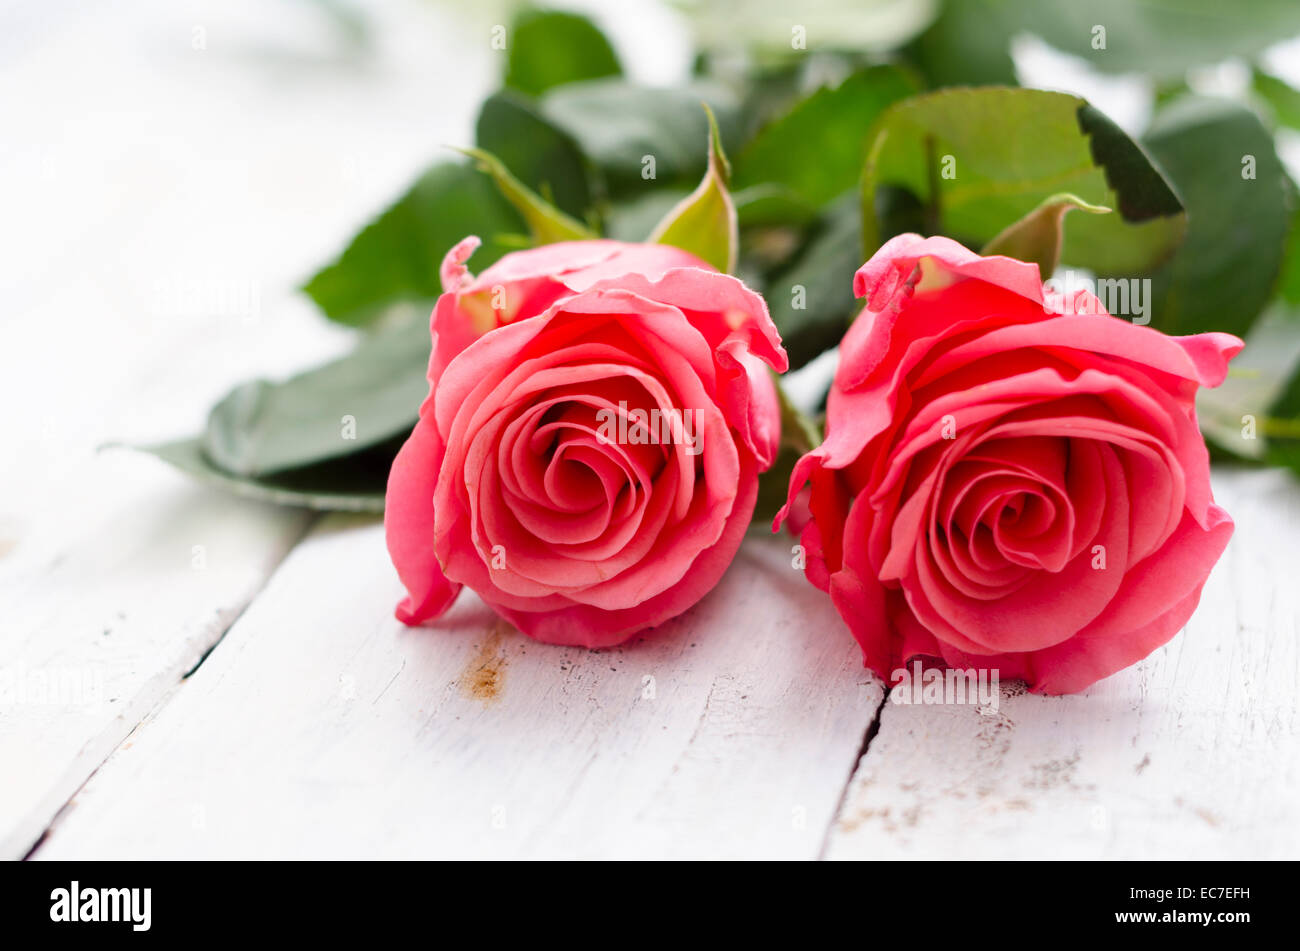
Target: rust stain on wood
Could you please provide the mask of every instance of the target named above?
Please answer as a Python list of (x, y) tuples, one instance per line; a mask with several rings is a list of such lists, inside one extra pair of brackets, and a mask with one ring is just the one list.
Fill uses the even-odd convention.
[(502, 624), (498, 623), (479, 646), (459, 679), (461, 690), (464, 695), (488, 703), (498, 700), (503, 688), (507, 658), (501, 649), (504, 633)]

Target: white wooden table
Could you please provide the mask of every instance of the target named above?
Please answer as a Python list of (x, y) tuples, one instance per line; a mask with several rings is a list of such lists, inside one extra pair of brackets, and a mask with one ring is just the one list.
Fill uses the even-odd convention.
[(495, 75), (490, 51), (460, 44), (446, 9), (411, 2), (381, 5), (371, 33), (380, 61), (353, 55), (309, 5), (226, 4), (157, 2), (131, 10), (45, 4), (0, 42), (0, 316), (0, 857), (787, 857), (791, 858), (1050, 857), (1300, 857), (1299, 588), (1300, 484), (1279, 471), (1216, 472), (1215, 489), (1238, 529), (1185, 632), (1144, 662), (1072, 698), (1037, 698), (1004, 683), (996, 716), (969, 707), (891, 705), (826, 599), (789, 566), (789, 542), (754, 531), (722, 584), (694, 609), (642, 642), (604, 653), (537, 645), (502, 625), (468, 591), (438, 629), (404, 629), (391, 616), (400, 592), (376, 520), (269, 508), (196, 486), (150, 458), (94, 449), (107, 439), (154, 439), (197, 428), (209, 403), (239, 378), (286, 372), (346, 348), (347, 333), (325, 325), (291, 289), (446, 143), (466, 141), (476, 101)]

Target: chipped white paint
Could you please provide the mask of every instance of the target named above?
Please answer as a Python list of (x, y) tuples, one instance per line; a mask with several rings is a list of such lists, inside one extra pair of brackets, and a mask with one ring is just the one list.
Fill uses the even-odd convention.
[(1082, 695), (1060, 698), (1027, 695), (1022, 684), (1005, 684), (997, 715), (985, 715), (972, 706), (905, 706), (886, 702), (878, 730), (855, 776), (827, 850), (830, 858), (1300, 858), (1300, 643), (1300, 591), (1295, 582), (1295, 560), (1300, 532), (1300, 484), (1281, 471), (1215, 472), (1216, 497), (1237, 521), (1235, 537), (1206, 585), (1200, 607), (1184, 632), (1141, 664), (1099, 683)]

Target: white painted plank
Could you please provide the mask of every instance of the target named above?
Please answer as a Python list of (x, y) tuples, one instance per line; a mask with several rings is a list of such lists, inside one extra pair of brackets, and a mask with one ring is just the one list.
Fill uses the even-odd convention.
[(832, 607), (789, 563), (789, 541), (751, 536), (724, 581), (695, 609), (634, 645), (602, 653), (541, 645), (501, 625), (468, 591), (438, 629), (403, 629), (390, 615), (400, 591), (384, 552), (380, 526), (334, 516), (300, 545), (214, 652), (159, 713), (136, 732), (78, 795), (37, 854), (39, 858), (276, 857), (815, 857), (882, 693), (861, 667), (856, 647), (839, 631)]
[(36, 9), (24, 12), (0, 52), (0, 209), (0, 404), (5, 410), (0, 457), (0, 858), (23, 856), (69, 796), (225, 630), (307, 526), (307, 514), (248, 503), (193, 486), (154, 460), (94, 449), (109, 440), (152, 441), (195, 431), (211, 402), (236, 381), (255, 374), (283, 374), (343, 350), (351, 334), (325, 323), (294, 287), (450, 142), (467, 140), (477, 96), (443, 97), (435, 118), (428, 115), (429, 93), (454, 74), (466, 90), (485, 88), (495, 64), (486, 45), (454, 47), (442, 13), (417, 3), (397, 3), (369, 13), (371, 47), (348, 48), (323, 12), (307, 6), (147, 0), (124, 8)]
[[(125, 460), (115, 468), (137, 471), (136, 490), (152, 486), (79, 535), (75, 547), (43, 565), (38, 577), (8, 578), (0, 653), (0, 858), (24, 856), (69, 796), (220, 637), (298, 537), (304, 525), (304, 514), (255, 504), (232, 505), (227, 498), (181, 484), (181, 477), (145, 460)], [(108, 473), (115, 467), (105, 463), (92, 471)]]
[(998, 715), (983, 715), (973, 706), (908, 706), (885, 702), (879, 732), (861, 762), (830, 840), (830, 858), (1300, 858), (1300, 646), (1300, 587), (1296, 583), (1297, 540), (1300, 536), (1300, 484), (1282, 471), (1224, 472), (1214, 473), (1216, 497), (1236, 520), (1236, 534), (1205, 587), (1200, 608), (1180, 635), (1145, 661), (1094, 686), (1082, 695), (1061, 698), (1035, 697), (1004, 683)]

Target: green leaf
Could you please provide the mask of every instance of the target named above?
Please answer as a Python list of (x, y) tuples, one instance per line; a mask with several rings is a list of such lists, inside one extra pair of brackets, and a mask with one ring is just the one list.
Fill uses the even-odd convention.
[(735, 191), (733, 195), (741, 227), (791, 226), (801, 226), (809, 224), (817, 218), (818, 208), (793, 193), (785, 187), (774, 184), (759, 184)]
[(1189, 67), (1215, 64), (1234, 57), (1249, 58), (1277, 41), (1300, 32), (1300, 6), (1292, 0), (1253, 0), (1248, 4), (1226, 3), (1216, 0), (1098, 0), (1080, 4), (1077, 0), (947, 0), (942, 16), (909, 50), (936, 85), (970, 84), (1013, 81), (1008, 54), (1013, 37), (1021, 33), (1034, 33), (1058, 49), (1082, 58), (1091, 68), (1108, 73), (1142, 73), (1162, 80), (1181, 79)]
[(740, 91), (742, 114), (744, 118), (743, 140), (748, 141), (760, 129), (783, 116), (808, 93), (809, 88), (820, 84), (816, 78), (831, 75), (845, 75), (854, 68), (857, 60), (837, 52), (821, 52), (800, 58), (740, 62), (729, 56), (702, 54), (696, 68), (698, 73), (728, 84)]
[[(1294, 428), (1300, 421), (1300, 345), (1300, 312), (1277, 305), (1269, 309), (1254, 325), (1245, 339), (1246, 346), (1232, 361), (1227, 379), (1218, 388), (1198, 390), (1197, 413), (1202, 432), (1216, 447), (1236, 457), (1255, 461), (1280, 460), (1279, 453), (1286, 453), (1286, 441), (1277, 439), (1278, 422), (1287, 423)], [(1254, 417), (1254, 432), (1247, 427), (1247, 417)], [(1300, 445), (1300, 431), (1293, 439)]]
[[(1292, 190), (1268, 132), (1253, 111), (1231, 102), (1188, 97), (1177, 101), (1158, 114), (1144, 142), (1182, 194), (1190, 216), (1186, 242), (1166, 265), (1151, 275), (1154, 325), (1168, 333), (1183, 334), (1217, 330), (1243, 335), (1273, 295), (1281, 269), (1291, 215)], [(1252, 161), (1254, 178), (1244, 177)]]
[(792, 262), (765, 282), (765, 297), (790, 359), (791, 369), (796, 369), (839, 343), (857, 308), (852, 289), (854, 275), (865, 259), (860, 246), (860, 222), (857, 199), (850, 195), (831, 206), (821, 219), (811, 238)]
[(1253, 75), (1253, 90), (1263, 100), (1278, 123), (1292, 129), (1300, 130), (1300, 92), (1288, 83), (1257, 68)]
[(983, 0), (945, 0), (941, 13), (931, 26), (903, 51), (906, 58), (918, 68), (931, 88), (965, 85), (1016, 85), (1017, 79), (1014, 64), (1010, 55), (1010, 43), (1013, 33), (1002, 19), (994, 15)]
[(561, 84), (622, 74), (620, 64), (609, 42), (588, 18), (577, 14), (557, 11), (525, 10), (516, 18), (508, 35), (508, 53), (504, 83), (508, 87), (534, 96)]
[[(1265, 459), (1271, 464), (1285, 466), (1300, 475), (1300, 372), (1294, 362), (1290, 368), (1290, 378), (1269, 408), (1266, 415), (1257, 424), (1265, 438)], [(1296, 315), (1292, 312), (1293, 321), (1288, 329), (1290, 333), (1287, 341), (1290, 351), (1294, 354), (1300, 341), (1300, 321), (1294, 320)]]
[(594, 201), (589, 164), (573, 138), (541, 115), (534, 104), (513, 93), (503, 92), (489, 97), (481, 107), (476, 126), (475, 146), (497, 157), (520, 182), (575, 219), (586, 220)]
[(691, 194), (691, 189), (684, 187), (668, 187), (646, 191), (642, 194), (628, 197), (610, 205), (605, 214), (605, 231), (608, 238), (630, 242), (642, 242), (671, 210)]
[(671, 209), (654, 229), (648, 239), (652, 243), (668, 244), (690, 252), (724, 273), (735, 273), (739, 241), (737, 213), (728, 189), (729, 168), (713, 113), (705, 106), (710, 128), (708, 143), (709, 157), (707, 172), (697, 189)]
[(215, 466), (234, 476), (260, 477), (359, 452), (392, 439), (405, 437), (414, 426), (420, 405), (429, 389), (426, 377), (430, 346), (427, 321), (413, 321), (406, 326), (367, 337), (348, 355), (279, 383), (257, 380), (237, 386), (211, 410), (202, 442), (204, 453)]
[(345, 324), (362, 325), (374, 320), (396, 304), (409, 302), (425, 310), (441, 292), (439, 269), (442, 258), (451, 247), (469, 234), (478, 234), (485, 242), (474, 257), (477, 266), (486, 267), (512, 247), (500, 237), (522, 231), (522, 221), (489, 180), (467, 165), (442, 162), (428, 169), (410, 190), (356, 236), (338, 260), (321, 270), (303, 288), (329, 318)]
[(769, 528), (776, 515), (787, 502), (790, 479), (794, 468), (802, 454), (791, 446), (781, 446), (772, 467), (759, 475), (758, 492), (751, 524), (765, 526)]
[(877, 216), (881, 186), (907, 191), (924, 201), (928, 233), (943, 233), (978, 248), (1053, 195), (1066, 191), (1093, 205), (1117, 208), (1119, 215), (1091, 216), (1071, 225), (1061, 257), (1066, 263), (1100, 272), (1147, 269), (1170, 256), (1187, 226), (1179, 198), (1137, 145), (1104, 116), (1080, 98), (1062, 93), (998, 87), (948, 89), (906, 99), (888, 108), (875, 124), (863, 178), (863, 243), (872, 252), (888, 236)]
[(237, 387), (213, 408), (202, 436), (140, 448), (204, 482), (245, 496), (281, 504), (328, 510), (381, 512), (390, 463), (416, 422), (419, 406), (428, 392), (427, 371), (430, 341), (426, 322), (421, 320), (366, 337), (350, 354), (277, 384), (258, 380)]
[(777, 457), (770, 469), (760, 475), (758, 498), (752, 522), (769, 524), (787, 501), (789, 485), (794, 466), (803, 455), (822, 442), (820, 427), (797, 408), (789, 399), (778, 380), (774, 379), (781, 413), (781, 436)]
[(309, 509), (376, 513), (383, 512), (387, 474), (397, 450), (396, 446), (378, 446), (366, 452), (261, 479), (233, 476), (216, 467), (204, 453), (201, 439), (187, 439), (150, 446), (130, 447), (152, 454), (199, 481), (248, 498), (283, 505), (304, 507)]
[(823, 437), (818, 426), (791, 402), (778, 380), (774, 380), (780, 411), (781, 433), (781, 445), (790, 447), (800, 454), (805, 454), (820, 445)]
[(1071, 194), (1063, 193), (1050, 197), (1027, 215), (1009, 226), (988, 242), (981, 251), (981, 255), (1002, 255), (1037, 264), (1042, 278), (1048, 279), (1054, 271), (1059, 260), (1063, 236), (1064, 219), (1070, 210), (1078, 209), (1093, 214), (1104, 214), (1110, 212), (1109, 208), (1090, 204)]
[(1092, 68), (1111, 73), (1138, 72), (1161, 77), (1181, 77), (1190, 66), (1214, 64), (1233, 57), (1250, 57), (1281, 39), (1300, 33), (1300, 5), (1291, 0), (1253, 0), (1248, 4), (1225, 3), (1217, 0), (1093, 0), (1083, 5), (1074, 0), (972, 0), (972, 6), (999, 18), (1009, 35), (1021, 29), (1036, 33), (1056, 48), (1083, 58)]
[[(1289, 227), (1286, 247), (1278, 289), (1280, 295), (1285, 302), (1293, 307), (1300, 308), (1300, 208), (1296, 208), (1292, 215)], [(1293, 204), (1295, 200), (1294, 187), (1291, 191)]]
[(503, 196), (513, 205), (523, 218), (535, 243), (542, 244), (595, 238), (595, 234), (582, 223), (567, 215), (532, 191), (515, 178), (499, 159), (482, 149), (458, 149), (476, 161), (480, 170), (492, 178)]
[(736, 161), (735, 185), (738, 190), (754, 186), (780, 186), (812, 206), (821, 206), (857, 185), (861, 173), (870, 127), (885, 107), (919, 90), (917, 81), (896, 66), (872, 66), (853, 73), (836, 87), (823, 86), (794, 105), (785, 115), (764, 127), (739, 155)]
[(708, 83), (695, 83), (669, 88), (640, 87), (620, 80), (604, 79), (566, 85), (552, 89), (540, 99), (541, 114), (572, 137), (601, 172), (609, 192), (615, 199), (673, 184), (693, 185), (705, 171), (707, 161), (698, 144), (710, 134), (709, 122), (698, 106), (704, 100), (715, 114), (724, 148), (733, 152), (739, 145), (740, 117), (736, 97), (722, 86)]

